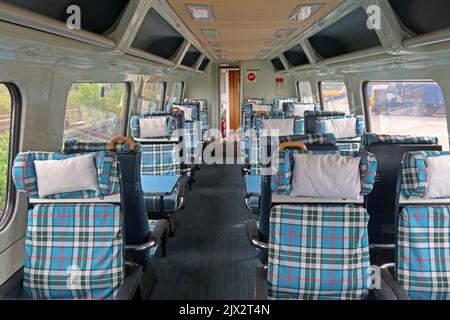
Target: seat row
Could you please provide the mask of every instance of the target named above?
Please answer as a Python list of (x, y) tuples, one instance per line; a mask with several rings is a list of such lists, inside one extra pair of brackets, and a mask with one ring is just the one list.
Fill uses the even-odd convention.
[[(13, 167), (13, 180), (17, 190), (28, 196), (29, 207), (26, 234), (24, 267), (0, 288), (0, 298), (12, 299), (149, 299), (157, 279), (151, 265), (155, 255), (166, 256), (166, 243), (169, 237), (175, 236), (178, 222), (177, 214), (186, 204), (185, 186), (192, 183), (197, 164), (194, 160), (200, 152), (202, 134), (197, 132), (199, 110), (196, 105), (180, 104), (167, 111), (131, 117), (130, 126), (134, 141), (125, 137), (118, 137), (109, 142), (86, 142), (71, 140), (65, 142), (63, 153), (41, 152), (26, 152), (18, 154)], [(194, 118), (185, 120), (185, 114)]]
[[(339, 152), (333, 136), (328, 135), (283, 136), (273, 142), (266, 143), (266, 154), (277, 149), (277, 154), (270, 164), (264, 167), (260, 185), (259, 220), (249, 222), (249, 239), (260, 251), (260, 259), (268, 267), (256, 273), (264, 279), (256, 283), (269, 286), (261, 291), (274, 299), (361, 299), (365, 298), (414, 299), (441, 299), (449, 297), (448, 279), (444, 275), (448, 273), (445, 262), (450, 255), (448, 237), (444, 240), (436, 237), (448, 228), (448, 221), (450, 189), (439, 176), (446, 176), (450, 160), (448, 152), (442, 152), (436, 138), (428, 137), (366, 135), (364, 139), (365, 150), (356, 152)], [(373, 287), (372, 264), (382, 267), (378, 286)], [(352, 161), (357, 161), (358, 170), (348, 171)]]

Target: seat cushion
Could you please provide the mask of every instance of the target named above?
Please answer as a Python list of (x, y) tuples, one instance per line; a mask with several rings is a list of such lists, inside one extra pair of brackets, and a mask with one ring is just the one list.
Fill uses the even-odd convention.
[(429, 207), (423, 206), (409, 206), (400, 211), (397, 248), (397, 271), (399, 284), (405, 289), (411, 299), (420, 300), (450, 300), (450, 276), (449, 272), (450, 250), (449, 241), (450, 219), (450, 207), (446, 206)]
[(351, 205), (284, 205), (274, 207), (271, 212), (270, 225), (268, 271), (268, 296), (273, 299), (294, 300), (346, 300), (363, 299), (367, 297), (371, 281), (371, 274), (367, 228), (369, 216), (363, 207)]
[(122, 221), (120, 206), (100, 204), (70, 205), (61, 205), (38, 205), (29, 210), (25, 244), (24, 277), (24, 288), (30, 298), (37, 299), (113, 299), (124, 278), (123, 240), (121, 231)]
[[(164, 211), (167, 212), (173, 212), (177, 209), (178, 205), (178, 199), (179, 197), (177, 193), (175, 193), (167, 197), (166, 195), (164, 198)], [(151, 212), (161, 212), (161, 198), (159, 197), (146, 197), (144, 196), (145, 201), (147, 210)]]

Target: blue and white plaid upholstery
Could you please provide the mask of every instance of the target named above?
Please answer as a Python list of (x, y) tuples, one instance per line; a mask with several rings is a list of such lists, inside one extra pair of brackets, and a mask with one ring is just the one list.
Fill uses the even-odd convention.
[(369, 146), (376, 143), (402, 144), (419, 144), (434, 145), (438, 145), (439, 141), (437, 137), (427, 136), (400, 135), (381, 135), (372, 133), (368, 133), (363, 136), (363, 142), (364, 146)]
[(361, 184), (361, 195), (367, 195), (372, 191), (375, 181), (377, 169), (377, 162), (375, 156), (369, 152), (363, 151), (345, 154), (335, 150), (325, 151), (308, 151), (287, 150), (283, 151), (280, 151), (277, 159), (275, 159), (273, 171), (276, 173), (272, 177), (272, 188), (273, 192), (286, 195), (291, 195), (291, 183), (293, 173), (294, 159), (294, 154), (340, 154), (344, 156), (352, 156), (361, 158), (360, 166)]
[[(178, 208), (179, 202), (178, 189), (176, 189), (174, 193), (172, 195), (166, 196), (165, 196), (163, 200), (164, 202), (164, 212), (173, 212)], [(144, 196), (146, 205), (146, 208), (152, 212), (161, 212), (161, 201), (160, 197), (152, 197)]]
[(333, 119), (349, 119), (356, 118), (356, 136), (350, 137), (344, 137), (347, 139), (355, 138), (363, 136), (365, 132), (365, 121), (363, 116), (359, 116), (354, 115), (350, 116), (336, 116), (318, 117), (316, 121), (316, 127), (317, 133), (323, 133), (321, 134), (329, 133), (326, 130), (325, 121)]
[[(300, 106), (303, 107), (310, 109), (310, 111), (319, 111), (320, 106), (316, 103), (301, 103), (289, 102), (283, 104), (283, 110), (287, 115), (292, 117), (293, 116), (295, 115), (295, 111), (296, 107)], [(304, 116), (304, 114), (300, 116), (303, 118)]]
[(367, 297), (371, 281), (371, 273), (367, 227), (369, 219), (369, 215), (363, 207), (351, 205), (282, 205), (272, 208), (270, 220), (269, 252), (268, 267), (268, 296), (273, 299), (288, 300), (352, 300), (363, 299)]
[[(180, 146), (179, 144), (142, 144), (142, 152), (141, 175), (150, 175), (181, 176), (181, 167)], [(165, 212), (171, 212), (178, 207), (179, 186), (177, 186), (173, 194), (164, 197), (164, 208)], [(147, 210), (154, 212), (161, 212), (160, 197), (144, 196)]]
[(277, 111), (283, 111), (283, 107), (284, 103), (288, 103), (290, 102), (297, 103), (299, 99), (295, 98), (275, 98), (273, 102), (273, 107), (272, 111), (276, 112)]
[(399, 283), (405, 290), (411, 299), (418, 300), (450, 300), (450, 272), (449, 274), (450, 248), (449, 238), (450, 230), (450, 206), (423, 206), (407, 206), (400, 212), (397, 242), (397, 279)]
[[(182, 115), (176, 116), (172, 113), (164, 112), (155, 112), (150, 114), (146, 114), (142, 117), (138, 116), (132, 116), (130, 119), (130, 128), (133, 138), (137, 139), (141, 138), (139, 123), (139, 120), (144, 118), (161, 117), (167, 117), (167, 124), (170, 136), (174, 135), (174, 131), (178, 129), (183, 129), (178, 126), (180, 126), (178, 117), (183, 117)], [(184, 122), (183, 118), (180, 122)]]
[(428, 170), (426, 164), (425, 159), (429, 157), (436, 157), (446, 155), (450, 155), (449, 151), (444, 152), (434, 151), (419, 151), (415, 152), (410, 152), (405, 154), (403, 160), (402, 182), (401, 189), (401, 194), (407, 198), (414, 196), (419, 197), (423, 197), (425, 193), (428, 183)]
[[(81, 153), (92, 152), (107, 151), (107, 147), (110, 142), (90, 142), (80, 141), (73, 139), (65, 140), (63, 153)], [(130, 146), (126, 143), (120, 142), (115, 144), (115, 148), (114, 151), (119, 153), (122, 152), (130, 152)]]
[[(197, 104), (184, 103), (182, 104), (173, 104), (173, 106), (174, 108), (179, 107), (190, 109), (190, 111), (193, 121), (200, 121), (200, 106)], [(183, 117), (186, 118), (186, 116)]]
[[(120, 185), (117, 159), (113, 152), (95, 152), (95, 163), (98, 174), (98, 180), (99, 192), (89, 190), (51, 195), (45, 199), (67, 199), (90, 198), (105, 196), (118, 193), (120, 190)], [(26, 194), (31, 198), (39, 198), (36, 171), (34, 161), (39, 160), (43, 161), (48, 160), (62, 160), (79, 156), (79, 154), (66, 154), (42, 152), (25, 152), (18, 155), (13, 164), (12, 172), (13, 180), (17, 190)]]
[(337, 143), (338, 149), (339, 151), (346, 152), (357, 152), (361, 150), (362, 148), (362, 144), (358, 142), (342, 142), (342, 141)]
[(201, 141), (202, 135), (201, 122), (186, 122), (183, 132), (185, 150), (185, 154), (183, 155), (183, 159), (186, 164), (191, 164), (196, 163), (201, 158), (202, 152), (202, 146)]
[[(124, 279), (124, 248), (122, 236), (122, 215), (120, 205), (87, 203), (83, 204), (64, 204), (50, 203), (36, 205), (28, 211), (28, 216), (26, 233), (23, 286), (26, 294), (32, 299), (113, 299)], [(119, 193), (120, 185), (117, 163), (113, 153), (97, 152), (94, 157), (98, 176), (99, 192), (91, 191), (82, 191), (49, 196), (45, 199), (87, 199)], [(60, 160), (76, 157), (76, 154), (68, 155), (57, 153), (35, 152), (27, 152), (17, 155), (13, 167), (13, 180), (18, 191), (26, 194), (31, 198), (39, 198), (35, 165), (34, 160)]]
[(281, 112), (270, 112), (270, 116), (264, 115), (258, 115), (253, 117), (253, 124), (252, 128), (254, 128), (258, 133), (261, 129), (262, 122), (263, 120), (272, 119), (282, 119), (286, 118), (284, 112), (280, 111)]
[(113, 299), (124, 278), (124, 266), (122, 229), (122, 219), (120, 206), (105, 204), (84, 204), (74, 205), (53, 204), (49, 205), (38, 205), (29, 210), (25, 246), (24, 276), (23, 285), (26, 293), (33, 299)]
[(181, 159), (179, 154), (180, 150), (180, 146), (177, 144), (142, 144), (142, 152), (141, 175), (181, 175)]

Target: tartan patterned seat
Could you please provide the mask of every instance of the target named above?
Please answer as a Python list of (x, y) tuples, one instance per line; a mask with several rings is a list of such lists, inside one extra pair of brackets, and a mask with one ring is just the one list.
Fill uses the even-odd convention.
[(425, 160), (428, 157), (449, 156), (450, 152), (424, 151), (407, 153), (404, 157), (402, 179), (401, 194), (408, 199), (413, 198), (417, 199), (417, 204), (409, 204), (403, 205), (401, 199), (398, 221), (398, 228), (396, 258), (396, 273), (397, 281), (411, 299), (416, 300), (450, 300), (450, 270), (448, 262), (450, 258), (450, 239), (448, 235), (450, 227), (450, 202), (446, 199), (435, 199), (433, 203), (421, 202), (427, 189), (428, 177), (428, 171)]
[(270, 219), (269, 254), (267, 278), (269, 298), (287, 300), (343, 300), (364, 299), (368, 295), (371, 279), (371, 274), (367, 228), (369, 216), (363, 207), (352, 205), (335, 206), (329, 205), (282, 205), (272, 208)]
[(376, 143), (395, 144), (409, 144), (416, 145), (420, 144), (427, 145), (437, 145), (439, 142), (437, 137), (427, 136), (402, 135), (383, 135), (371, 133), (368, 133), (363, 135), (363, 144), (366, 148)]
[[(181, 167), (180, 146), (177, 144), (142, 144), (141, 175), (172, 176), (181, 176)], [(178, 211), (180, 207), (181, 198), (184, 192), (184, 181), (182, 179), (172, 195), (164, 197), (164, 212), (171, 212)], [(159, 197), (146, 196), (144, 193), (147, 210), (151, 212), (161, 212), (160, 199)]]
[[(127, 245), (133, 245), (145, 242), (146, 240), (153, 232), (158, 223), (166, 223), (160, 220), (148, 220), (146, 209), (146, 201), (138, 195), (142, 193), (142, 188), (136, 189), (137, 182), (140, 178), (140, 171), (135, 168), (137, 162), (140, 167), (141, 151), (140, 144), (136, 143), (134, 152), (130, 151), (129, 143), (119, 142), (115, 144), (115, 152), (124, 172), (122, 172), (122, 178), (125, 187), (122, 193), (124, 202), (123, 209), (127, 218), (125, 221), (125, 239)], [(86, 153), (100, 151), (107, 151), (108, 142), (84, 142), (72, 139), (65, 141), (64, 147), (64, 153), (70, 154), (77, 153)], [(154, 247), (149, 250), (149, 254), (145, 252), (133, 254), (133, 261), (140, 265), (144, 265), (148, 264), (152, 256), (154, 256), (157, 247)], [(147, 220), (150, 228), (148, 229), (143, 225)], [(172, 205), (166, 203), (166, 207), (170, 208)]]
[[(311, 135), (300, 135), (286, 136), (280, 137), (278, 142), (281, 143), (291, 141), (299, 141), (303, 143), (308, 146), (330, 146), (330, 150), (336, 144), (334, 136), (330, 134), (324, 135), (313, 134)], [(250, 174), (253, 176), (260, 176), (263, 172), (263, 168), (261, 162), (261, 152), (260, 147), (261, 143), (269, 143), (264, 137), (259, 137), (254, 139), (251, 145), (252, 147), (250, 159)], [(250, 197), (247, 201), (249, 207), (251, 212), (259, 212), (259, 197)], [(272, 142), (274, 144), (270, 147), (277, 149), (279, 146)]]
[(275, 112), (279, 111), (283, 111), (283, 107), (285, 103), (297, 103), (299, 99), (295, 98), (275, 98), (273, 101), (273, 107), (272, 111)]
[[(28, 212), (25, 246), (23, 288), (28, 297), (35, 299), (114, 299), (125, 277), (124, 246), (122, 236), (122, 214), (120, 204), (96, 203), (47, 203), (34, 205)], [(44, 199), (88, 199), (116, 194), (120, 191), (120, 185), (117, 164), (114, 154), (106, 152), (96, 152), (95, 161), (98, 176), (99, 192), (83, 191), (52, 195)], [(78, 156), (55, 153), (35, 152), (27, 152), (18, 154), (13, 165), (13, 180), (18, 191), (24, 193), (31, 199), (39, 199), (36, 172), (34, 160), (61, 160)]]
[[(140, 139), (141, 137), (139, 122), (140, 119), (156, 117), (167, 117), (167, 124), (170, 136), (174, 135), (178, 129), (182, 129), (184, 125), (184, 119), (183, 112), (177, 115), (172, 112), (155, 112), (153, 113), (146, 113), (142, 116), (132, 116), (130, 119), (130, 128), (133, 138)], [(165, 138), (164, 136), (160, 138)]]
[[(395, 258), (395, 230), (397, 210), (396, 206), (397, 200), (396, 196), (399, 171), (400, 165), (404, 157), (407, 152), (419, 151), (442, 150), (442, 147), (438, 145), (438, 139), (433, 137), (407, 136), (368, 134), (364, 134), (363, 139), (364, 149), (375, 155), (378, 161), (378, 166), (377, 181), (372, 192), (366, 199), (366, 207), (371, 217), (369, 224), (369, 240), (372, 246), (372, 253), (373, 263), (378, 265), (393, 262)], [(380, 244), (389, 244), (393, 248), (390, 250), (376, 248)]]
[(286, 150), (280, 152), (278, 157), (273, 164), (272, 187), (272, 191), (279, 194), (287, 195), (291, 195), (291, 184), (293, 172), (294, 160), (294, 155), (303, 153), (312, 154), (321, 154), (325, 153), (332, 154), (340, 154), (344, 156), (352, 156), (361, 158), (360, 168), (361, 182), (361, 195), (364, 196), (370, 194), (374, 186), (377, 170), (377, 162), (374, 155), (365, 151), (342, 153), (336, 150), (320, 151), (310, 151)]
[(316, 132), (324, 134), (331, 132), (327, 132), (325, 124), (327, 120), (336, 119), (351, 119), (356, 118), (356, 135), (354, 136), (344, 137), (338, 140), (337, 144), (340, 151), (357, 151), (361, 150), (362, 145), (360, 141), (355, 141), (355, 139), (358, 140), (364, 135), (365, 131), (365, 125), (364, 116), (359, 116), (353, 115), (351, 116), (341, 116), (319, 117), (316, 120)]
[[(283, 204), (273, 207), (270, 212), (269, 234), (268, 269), (267, 276), (269, 297), (275, 299), (298, 300), (357, 300), (367, 298), (371, 282), (371, 273), (368, 234), (368, 228), (369, 216), (367, 210), (361, 205), (355, 202), (354, 204), (308, 204), (304, 203), (292, 204)], [(291, 183), (295, 154), (305, 153), (310, 154), (339, 153), (338, 150), (301, 151), (295, 150), (280, 151), (275, 167), (279, 170), (272, 176), (272, 188), (275, 193), (290, 195), (291, 190)], [(377, 167), (376, 159), (372, 154), (362, 151), (353, 155), (360, 158), (361, 195), (366, 195), (371, 192), (375, 179)]]

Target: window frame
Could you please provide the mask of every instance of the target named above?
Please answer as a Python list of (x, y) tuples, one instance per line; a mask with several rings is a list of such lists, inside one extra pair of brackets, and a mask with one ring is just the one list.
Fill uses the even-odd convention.
[[(365, 116), (366, 125), (366, 129), (368, 133), (372, 133), (371, 118), (370, 109), (369, 111), (368, 103), (367, 88), (370, 82), (375, 83), (377, 82), (380, 83), (386, 82), (385, 83), (399, 82), (397, 83), (415, 83), (419, 82), (424, 83), (436, 83), (439, 87), (442, 93), (444, 94), (444, 92), (441, 85), (438, 81), (430, 79), (423, 80), (421, 79), (414, 79), (402, 80), (397, 79), (395, 80), (364, 80), (362, 84), (362, 88), (363, 92), (362, 91), (363, 101), (363, 105)], [(445, 95), (444, 98), (445, 100)]]
[(0, 233), (11, 223), (17, 204), (17, 190), (12, 180), (12, 166), (15, 159), (20, 150), (20, 141), (22, 110), (22, 97), (20, 89), (16, 84), (9, 82), (2, 82), (2, 84), (6, 86), (10, 93), (11, 97), (11, 109), (10, 132), (9, 152), (7, 186), (7, 193), (6, 202), (3, 214), (0, 220)]
[[(71, 85), (67, 94), (65, 110), (65, 120), (66, 122), (67, 110), (67, 104), (69, 97), (70, 92), (72, 88), (75, 84), (124, 84), (126, 88), (127, 92), (124, 111), (124, 126), (122, 129), (122, 134), (123, 136), (127, 136), (128, 132), (129, 121), (129, 117), (131, 109), (131, 102), (132, 86), (130, 82), (110, 81), (104, 81), (100, 82), (94, 81), (76, 81), (71, 84)], [(63, 141), (65, 138), (65, 128), (64, 126), (63, 137)], [(114, 138), (113, 136), (111, 139)]]
[(347, 95), (348, 109), (348, 113), (351, 114), (352, 114), (352, 109), (350, 105), (350, 100), (349, 93), (346, 81), (344, 80), (323, 80), (318, 82), (319, 95), (321, 110), (324, 111), (328, 111), (330, 110), (325, 110), (325, 105), (323, 95), (322, 84), (325, 82), (339, 82), (344, 84), (346, 91)]
[[(156, 84), (160, 83), (163, 84), (163, 92), (162, 97), (161, 104), (159, 108), (157, 108), (157, 111), (164, 111), (166, 107), (167, 97), (166, 98), (167, 92), (167, 81), (146, 81), (142, 89), (142, 97), (145, 101), (146, 99), (144, 95), (145, 89), (147, 85), (147, 84), (151, 83)], [(138, 110), (137, 113), (142, 112), (142, 110)]]
[(185, 87), (185, 82), (183, 81), (175, 81), (172, 86), (171, 99), (173, 98), (173, 93), (175, 86), (177, 83), (181, 83), (181, 94), (179, 101), (180, 103), (184, 102), (181, 100), (183, 100)]
[[(310, 81), (308, 81), (304, 80), (304, 81), (299, 80), (297, 81), (296, 82), (296, 88), (298, 101), (302, 101), (302, 97), (301, 98), (299, 84), (302, 83), (308, 83), (310, 87), (311, 95), (313, 102), (311, 103), (316, 103), (316, 99), (314, 94), (313, 92), (313, 88)], [(300, 102), (302, 103), (304, 102)]]

